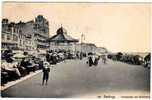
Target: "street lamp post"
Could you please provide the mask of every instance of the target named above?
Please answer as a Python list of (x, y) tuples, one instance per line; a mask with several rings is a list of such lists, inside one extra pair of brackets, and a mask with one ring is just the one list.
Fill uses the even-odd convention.
[(82, 59), (82, 45), (83, 41), (85, 38), (84, 34), (82, 32), (81, 37), (81, 50), (80, 55), (80, 59)]

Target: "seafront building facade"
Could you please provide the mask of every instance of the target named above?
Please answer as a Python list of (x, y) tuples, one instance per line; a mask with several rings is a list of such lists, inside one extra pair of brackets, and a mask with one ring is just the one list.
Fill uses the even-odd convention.
[(1, 41), (2, 42), (1, 45), (2, 49), (6, 48), (5, 49), (9, 47), (9, 48), (16, 49), (18, 44), (18, 34), (15, 32), (14, 27), (13, 29), (15, 23), (10, 22), (9, 24), (8, 19), (3, 19), (2, 22), (2, 28)]
[(74, 38), (67, 34), (67, 30), (61, 26), (57, 31), (55, 35), (49, 38), (49, 23), (46, 18), (45, 19), (42, 15), (38, 15), (34, 20), (29, 20), (31, 21), (25, 22), (20, 21), (17, 23), (11, 22), (7, 19), (2, 19), (2, 29), (1, 46), (2, 50), (8, 49), (26, 51), (43, 51), (43, 52), (47, 50), (62, 50), (74, 52), (82, 52), (88, 54), (89, 52), (96, 53), (96, 52), (101, 53), (105, 53), (106, 51), (106, 49), (97, 47), (95, 44), (91, 43), (79, 43), (78, 44), (79, 40)]
[(10, 23), (8, 19), (2, 19), (2, 39), (1, 37), (2, 42), (1, 45), (2, 49), (6, 49), (21, 50), (32, 50), (47, 49), (49, 45), (47, 41), (46, 41), (49, 37), (49, 24), (47, 20), (41, 15), (38, 15), (35, 19), (27, 22), (23, 22), (21, 21), (17, 23), (11, 22)]
[(96, 48), (97, 48), (95, 44), (91, 43), (78, 43), (80, 44), (76, 44), (76, 51), (78, 52), (82, 52), (88, 54), (90, 52), (95, 53)]

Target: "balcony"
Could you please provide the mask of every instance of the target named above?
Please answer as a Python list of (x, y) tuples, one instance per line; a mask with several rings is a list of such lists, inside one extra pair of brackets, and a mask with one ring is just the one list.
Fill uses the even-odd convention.
[(13, 44), (17, 44), (18, 42), (19, 41), (9, 40), (3, 40), (2, 38), (1, 42), (4, 43)]

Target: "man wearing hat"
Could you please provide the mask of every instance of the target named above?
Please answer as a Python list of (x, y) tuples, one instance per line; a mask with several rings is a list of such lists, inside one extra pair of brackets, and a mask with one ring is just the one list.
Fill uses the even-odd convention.
[(45, 61), (43, 65), (43, 78), (42, 85), (44, 85), (44, 81), (46, 81), (46, 85), (45, 83), (46, 86), (49, 78), (50, 67), (49, 69), (49, 63)]

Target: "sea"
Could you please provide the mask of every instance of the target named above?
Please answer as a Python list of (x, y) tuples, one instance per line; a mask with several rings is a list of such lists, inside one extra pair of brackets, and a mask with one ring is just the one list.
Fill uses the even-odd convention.
[(133, 52), (131, 53), (126, 53), (129, 54), (134, 55), (138, 55), (144, 58), (145, 56), (149, 54), (149, 52)]

